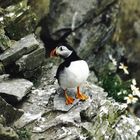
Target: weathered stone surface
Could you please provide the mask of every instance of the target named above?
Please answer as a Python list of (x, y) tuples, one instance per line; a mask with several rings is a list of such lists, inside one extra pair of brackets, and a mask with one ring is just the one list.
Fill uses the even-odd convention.
[(28, 70), (23, 72), (22, 75), (23, 73), (23, 77), (29, 79), (27, 78), (38, 77), (41, 73), (41, 66), (32, 70)]
[[(135, 139), (140, 136), (138, 136), (140, 121), (139, 119), (133, 116), (127, 114), (125, 110), (127, 105), (123, 104), (120, 104), (111, 99), (107, 99), (107, 93), (103, 91), (103, 89), (95, 85), (90, 82), (88, 82), (82, 87), (81, 91), (88, 95), (89, 99), (83, 102), (79, 101), (71, 107), (66, 107), (65, 102), (65, 98), (62, 90), (56, 90), (58, 87), (58, 83), (54, 81), (52, 77), (55, 75), (56, 69), (57, 66), (53, 66), (52, 62), (49, 59), (43, 67), (42, 75), (39, 81), (38, 85), (33, 92), (27, 102), (25, 102), (22, 106), (26, 113), (13, 125), (18, 128), (25, 127), (26, 129), (30, 129), (31, 133), (31, 140), (35, 140), (42, 139), (46, 140), (55, 139), (61, 140), (78, 139), (82, 140), (84, 139), (88, 139), (92, 140), (97, 139), (114, 139), (116, 140), (125, 138), (128, 139)], [(95, 78), (94, 74), (91, 74), (90, 81)], [(70, 90), (69, 93), (75, 95), (75, 91)]]
[(11, 0), (13, 1), (5, 0), (6, 1), (0, 0), (0, 3), (1, 7), (6, 7), (12, 4), (14, 4), (20, 1), (22, 0)]
[(22, 110), (17, 110), (19, 109), (14, 108), (3, 99), (0, 97), (0, 115), (4, 115), (3, 116), (6, 120), (6, 124), (12, 123), (16, 120), (20, 118), (22, 116), (23, 112)]
[(8, 80), (10, 75), (8, 74), (2, 74), (4, 75), (0, 75), (0, 83), (6, 80)]
[(0, 125), (0, 139), (3, 140), (19, 140), (19, 138), (15, 131), (11, 128), (9, 127), (4, 127), (1, 123)]
[(26, 55), (23, 55), (17, 62), (16, 60), (16, 64), (19, 68), (18, 72), (19, 70), (19, 72), (22, 71), (28, 71), (36, 69), (38, 67), (40, 67), (45, 58), (45, 48), (41, 45), (39, 45), (39, 47), (37, 49), (30, 53)]
[(76, 100), (74, 102), (72, 105), (66, 105), (65, 101), (64, 94), (63, 90), (57, 90), (57, 93), (59, 93), (55, 95), (54, 100), (54, 110), (63, 111), (67, 112), (68, 111), (79, 102), (77, 101), (79, 100), (75, 99), (75, 95), (76, 92), (75, 91), (71, 92), (73, 91), (70, 92), (69, 90), (70, 93), (68, 94)]
[(0, 115), (0, 124), (5, 125), (6, 123), (6, 121), (4, 117), (2, 116), (4, 115)]
[(61, 35), (56, 32), (57, 31), (63, 29), (71, 28), (73, 23), (75, 23), (75, 27), (76, 27), (82, 23), (86, 23), (81, 27), (77, 30), (76, 29), (75, 35), (70, 35), (67, 39), (70, 43), (73, 48), (77, 49), (77, 53), (81, 56), (80, 57), (86, 60), (91, 68), (93, 68), (99, 73), (104, 69), (103, 65), (107, 65), (105, 64), (108, 63), (108, 54), (111, 54), (116, 56), (119, 62), (121, 57), (119, 53), (122, 49), (118, 46), (112, 47), (112, 45), (108, 45), (110, 46), (109, 50), (107, 47), (106, 42), (110, 40), (112, 37), (116, 24), (116, 20), (118, 12), (119, 13), (117, 0), (100, 0), (102, 1), (94, 0), (88, 0), (88, 4), (87, 2), (83, 0), (78, 2), (73, 0), (71, 1), (65, 0), (61, 0), (63, 1), (51, 1), (50, 11), (50, 15), (48, 17), (48, 27), (51, 33), (54, 33), (55, 38), (59, 39)]
[(0, 75), (5, 73), (4, 65), (0, 62)]
[(32, 10), (36, 13), (38, 20), (47, 15), (49, 11), (50, 1), (51, 0), (39, 0), (41, 1), (35, 0), (30, 0), (29, 2), (29, 6), (30, 5)]
[(134, 25), (134, 29), (138, 36), (139, 39), (140, 37), (140, 20), (139, 20), (135, 22)]
[(21, 57), (23, 56), (21, 55), (27, 54), (31, 52), (37, 48), (38, 48), (39, 43), (38, 42), (35, 38), (36, 37), (33, 34), (29, 35), (16, 42), (13, 46), (2, 54), (0, 56), (0, 62), (1, 60), (5, 67), (6, 66), (9, 64), (14, 62)]
[(27, 93), (29, 93), (33, 85), (33, 83), (27, 80), (23, 79), (11, 79), (4, 81), (0, 83), (0, 96), (2, 96), (7, 102), (11, 103), (15, 103), (20, 101), (24, 98), (22, 97), (25, 97)]
[(4, 46), (0, 41), (0, 52), (3, 52), (8, 49), (8, 46)]
[(38, 119), (40, 119), (43, 114), (42, 112), (41, 112), (37, 114), (32, 114), (28, 112), (26, 113), (24, 113), (21, 118), (14, 123), (14, 126), (17, 128), (22, 128), (30, 123), (32, 123), (34, 121)]
[[(10, 1), (9, 2), (10, 6), (1, 8), (1, 16), (3, 19), (1, 23), (3, 24), (6, 31), (6, 32), (10, 38), (10, 39), (14, 40), (18, 40), (23, 37), (29, 34), (34, 32), (36, 24), (37, 24), (36, 14), (32, 11), (31, 10), (30, 6), (28, 5), (28, 1), (24, 0), (14, 0)], [(3, 1), (2, 4), (4, 3)], [(6, 1), (5, 3), (7, 3)], [(15, 1), (17, 2), (14, 2)]]
[(51, 97), (51, 94), (55, 93), (55, 91), (52, 87), (48, 86), (49, 87), (48, 90), (37, 89), (33, 90), (30, 98), (27, 102), (23, 104), (22, 108), (25, 112), (23, 116), (18, 120), (14, 123), (14, 126), (17, 128), (21, 128), (27, 125), (36, 120), (41, 118), (41, 117), (45, 112), (47, 104), (48, 105), (50, 97)]
[(0, 54), (9, 48), (11, 44), (11, 40), (5, 35), (5, 32), (3, 28), (1, 26), (0, 29)]

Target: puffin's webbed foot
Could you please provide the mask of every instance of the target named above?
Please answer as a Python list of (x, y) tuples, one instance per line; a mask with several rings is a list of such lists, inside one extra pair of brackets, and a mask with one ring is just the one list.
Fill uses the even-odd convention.
[(71, 97), (69, 95), (66, 99), (66, 105), (72, 104), (74, 101), (75, 100)]
[(77, 91), (76, 98), (84, 101), (85, 99), (86, 101), (89, 97), (86, 95), (81, 93), (79, 87), (77, 87)]
[(66, 105), (72, 104), (74, 101), (75, 100), (71, 97), (67, 95), (66, 90), (65, 89), (64, 92), (66, 100)]

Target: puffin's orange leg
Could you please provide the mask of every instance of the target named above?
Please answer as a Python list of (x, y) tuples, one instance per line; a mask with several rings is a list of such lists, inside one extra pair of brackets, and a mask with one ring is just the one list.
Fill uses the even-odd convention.
[(67, 95), (66, 90), (65, 89), (64, 92), (66, 100), (66, 105), (72, 104), (74, 101), (75, 100), (71, 97)]
[(80, 92), (80, 89), (78, 85), (77, 90), (76, 98), (82, 100), (87, 100), (88, 98), (89, 97), (85, 95)]

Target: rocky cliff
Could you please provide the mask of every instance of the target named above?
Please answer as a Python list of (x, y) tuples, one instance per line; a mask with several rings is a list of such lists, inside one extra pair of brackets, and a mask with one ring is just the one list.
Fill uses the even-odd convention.
[[(62, 0), (58, 1), (52, 0), (30, 1), (22, 0), (4, 1), (0, 0), (0, 85), (0, 140), (85, 140), (130, 140), (140, 139), (140, 119), (136, 116), (139, 116), (139, 107), (137, 104), (137, 111), (135, 106), (130, 107), (123, 98), (131, 93), (128, 79), (132, 76), (128, 75), (123, 75), (118, 69), (119, 62), (126, 62), (124, 45), (116, 41), (116, 33), (118, 22), (120, 3), (118, 0), (86, 0), (76, 1)], [(73, 105), (65, 105), (65, 101), (62, 90), (54, 77), (57, 69), (61, 61), (59, 58), (49, 58), (48, 55), (50, 50), (66, 40), (70, 43), (80, 56), (88, 62), (90, 69), (90, 75), (87, 81), (82, 87), (82, 91), (89, 96), (88, 100), (83, 102), (76, 99), (75, 100)], [(106, 75), (111, 77), (108, 81), (112, 84), (106, 85), (104, 84), (107, 80), (101, 78), (106, 76)], [(70, 88), (69, 93), (75, 99), (75, 90)], [(126, 92), (120, 97), (118, 93), (122, 92)], [(107, 86), (111, 89), (107, 93)], [(127, 82), (123, 85), (123, 79)], [(137, 86), (136, 85), (133, 81), (133, 86)]]

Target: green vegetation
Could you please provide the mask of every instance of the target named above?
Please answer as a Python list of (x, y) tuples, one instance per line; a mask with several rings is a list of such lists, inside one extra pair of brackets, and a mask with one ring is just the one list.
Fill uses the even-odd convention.
[(116, 101), (121, 102), (125, 102), (124, 98), (130, 94), (131, 94), (130, 83), (130, 81), (122, 81), (119, 75), (117, 74), (111, 74), (108, 73), (104, 74), (100, 77), (101, 85), (105, 90), (106, 91), (108, 92), (108, 96), (111, 97), (113, 97)]
[[(101, 75), (99, 75), (99, 79), (101, 86), (106, 90), (104, 91), (108, 92), (108, 96), (114, 98), (116, 101), (121, 102), (127, 102), (127, 104), (134, 104), (138, 102), (140, 98), (140, 91), (138, 87), (135, 79), (130, 79), (129, 70), (128, 72), (128, 67), (122, 62), (118, 64), (118, 63), (115, 58), (112, 57), (112, 55), (109, 55), (110, 62), (106, 65), (104, 72), (103, 71)], [(117, 71), (119, 68), (123, 73), (123, 75), (127, 75), (129, 78), (129, 80), (124, 80), (119, 74)]]
[(30, 131), (25, 128), (20, 128), (22, 129), (17, 130), (17, 134), (19, 135), (19, 139), (22, 140), (30, 140), (31, 136)]

